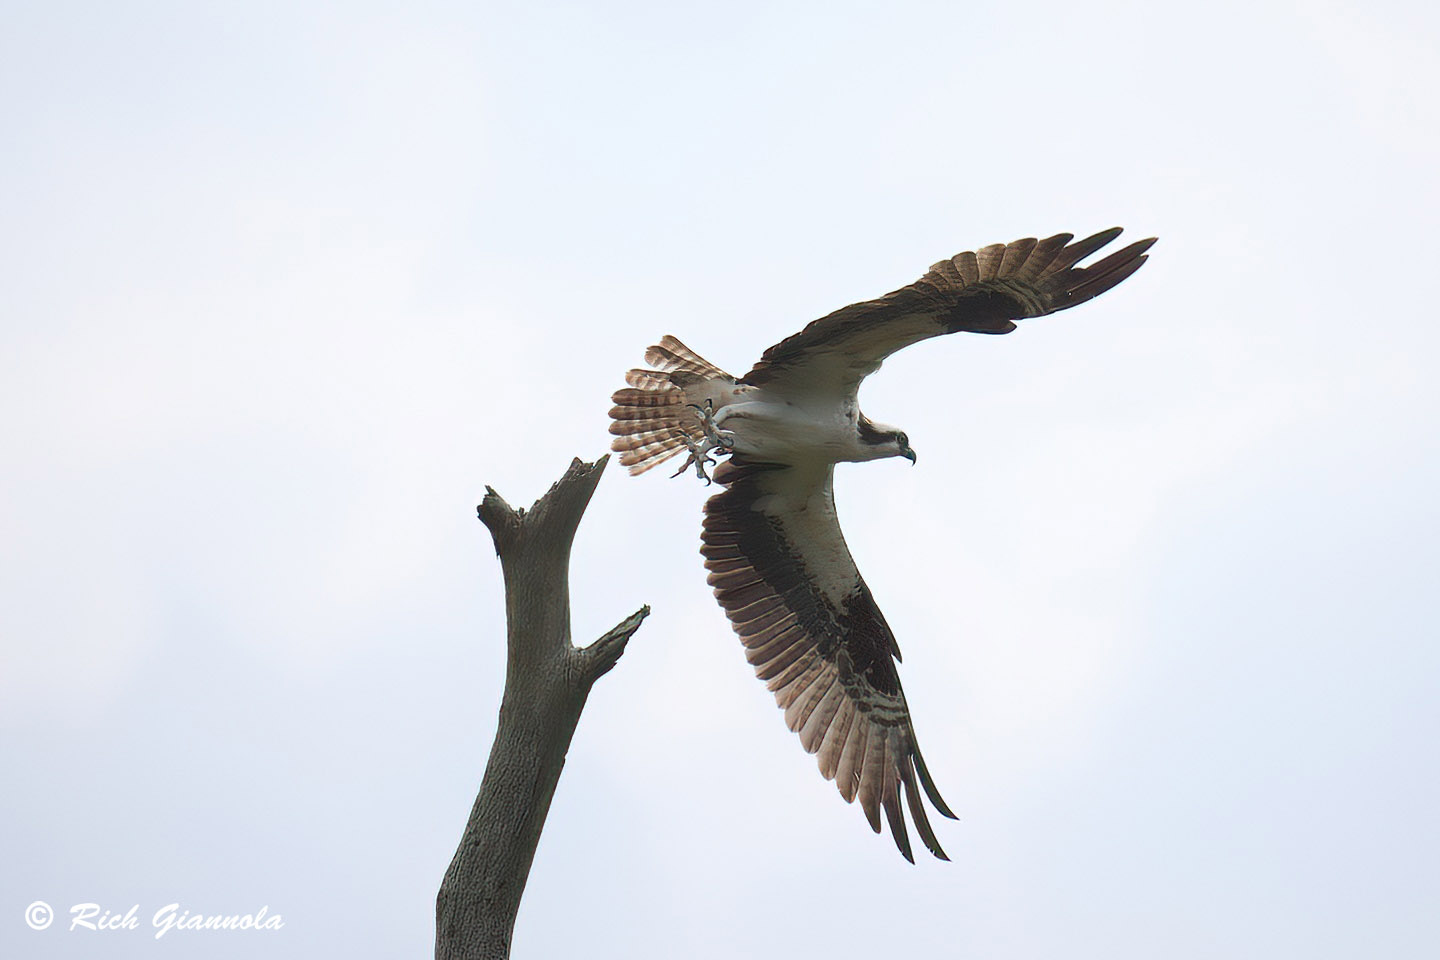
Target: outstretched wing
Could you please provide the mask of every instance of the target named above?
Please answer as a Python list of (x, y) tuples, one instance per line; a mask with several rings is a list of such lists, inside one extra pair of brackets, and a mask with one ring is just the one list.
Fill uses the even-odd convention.
[(899, 651), (894, 637), (849, 554), (836, 518), (832, 486), (833, 464), (808, 468), (746, 463), (733, 457), (716, 469), (715, 480), (729, 487), (706, 502), (702, 552), (715, 593), (745, 647), (747, 659), (772, 691), (807, 752), (816, 753), (822, 775), (833, 780), (848, 803), (857, 797), (871, 826), (878, 834), (882, 809), (899, 851), (913, 862), (905, 819), (900, 804), (901, 789), (922, 842), (937, 858), (948, 859), (935, 838), (917, 788), (917, 781), (940, 814), (954, 817), (937, 792), (918, 749), (896, 667)]
[(962, 253), (934, 265), (922, 279), (878, 299), (852, 304), (809, 324), (800, 332), (767, 349), (760, 360), (740, 382), (780, 389), (790, 388), (840, 396), (853, 395), (862, 379), (877, 369), (886, 356), (923, 339), (962, 331), (1001, 334), (1015, 330), (1014, 320), (1040, 316), (1075, 306), (1106, 292), (1139, 269), (1154, 238), (1134, 243), (1085, 268), (1075, 264), (1113, 241), (1122, 231), (1118, 226), (1072, 244), (1072, 234), (1060, 234), (1040, 241), (1030, 238)]

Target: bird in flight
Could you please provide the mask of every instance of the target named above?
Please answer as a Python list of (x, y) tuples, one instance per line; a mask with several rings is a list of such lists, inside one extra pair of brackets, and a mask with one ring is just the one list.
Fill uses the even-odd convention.
[(699, 477), (725, 487), (705, 503), (701, 551), (715, 595), (745, 647), (747, 659), (774, 694), (788, 725), (848, 803), (857, 798), (873, 831), (880, 833), (882, 811), (900, 853), (914, 862), (900, 793), (922, 843), (936, 858), (947, 859), (928, 820), (920, 789), (939, 813), (953, 819), (921, 756), (897, 670), (898, 643), (849, 553), (837, 519), (832, 482), (836, 462), (917, 457), (904, 431), (872, 420), (858, 409), (857, 388), (893, 352), (921, 340), (958, 332), (1004, 334), (1016, 329), (1016, 320), (1042, 316), (1081, 304), (1116, 286), (1142, 266), (1154, 238), (1135, 242), (1085, 267), (1077, 264), (1117, 239), (1122, 229), (1112, 228), (1075, 243), (1071, 234), (992, 245), (940, 261), (916, 282), (874, 300), (844, 306), (767, 349), (748, 374), (734, 378), (668, 335), (645, 352), (652, 369), (630, 369), (611, 409), (613, 448), (634, 475), (684, 453)]

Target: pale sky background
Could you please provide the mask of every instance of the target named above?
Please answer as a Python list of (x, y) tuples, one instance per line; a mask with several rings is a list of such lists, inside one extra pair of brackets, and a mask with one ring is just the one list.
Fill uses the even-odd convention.
[[(935, 260), (994, 241), (1125, 225), (1128, 239), (1160, 235), (1148, 266), (1102, 299), (999, 338), (956, 336), (905, 351), (864, 387), (866, 412), (908, 430), (920, 458), (840, 468), (839, 509), (852, 550), (907, 653), (902, 673), (931, 771), (960, 820), (937, 825), (953, 863), (906, 864), (818, 774), (749, 667), (707, 587), (698, 551), (700, 484), (609, 468), (580, 531), (572, 567), (576, 640), (585, 643), (645, 602), (655, 611), (589, 701), (551, 812), (516, 928), (516, 958), (951, 957), (1010, 958), (1429, 958), (1440, 954), (1440, 541), (1435, 222), (1440, 221), (1439, 16), (1433, 3), (1227, 3), (972, 4), (136, 3), (5, 4), (0, 43), (0, 333), (0, 760), (0, 957), (429, 956), (434, 897), (473, 800), (493, 734), (504, 663), (500, 568), (474, 510), (486, 484), (527, 506), (577, 457), (606, 451), (608, 395), (660, 335), (671, 332), (732, 373), (812, 318), (913, 281)], [(143, 918), (171, 901), (198, 913), (280, 912), (286, 928), (271, 934), (64, 931), (69, 905), (89, 901)], [(51, 930), (30, 931), (22, 913), (37, 898), (63, 913)]]

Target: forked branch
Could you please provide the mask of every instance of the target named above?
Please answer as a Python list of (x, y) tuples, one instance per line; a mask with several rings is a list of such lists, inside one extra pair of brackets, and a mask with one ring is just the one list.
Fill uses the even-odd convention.
[(437, 899), (436, 960), (507, 959), (516, 912), (570, 742), (593, 683), (616, 665), (629, 639), (650, 611), (646, 605), (583, 649), (572, 645), (570, 633), (568, 566), (574, 536), (609, 457), (591, 463), (574, 460), (564, 476), (528, 510), (513, 508), (489, 487), (477, 513), (492, 535), (504, 575), (507, 622), (507, 669), (498, 726), (482, 784), (461, 841), (444, 878)]

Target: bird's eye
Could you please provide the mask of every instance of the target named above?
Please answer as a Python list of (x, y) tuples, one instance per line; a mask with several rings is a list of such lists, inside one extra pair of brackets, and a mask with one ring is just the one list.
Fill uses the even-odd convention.
[(903, 432), (899, 432), (897, 438), (898, 445), (902, 447), (909, 447), (908, 436)]

